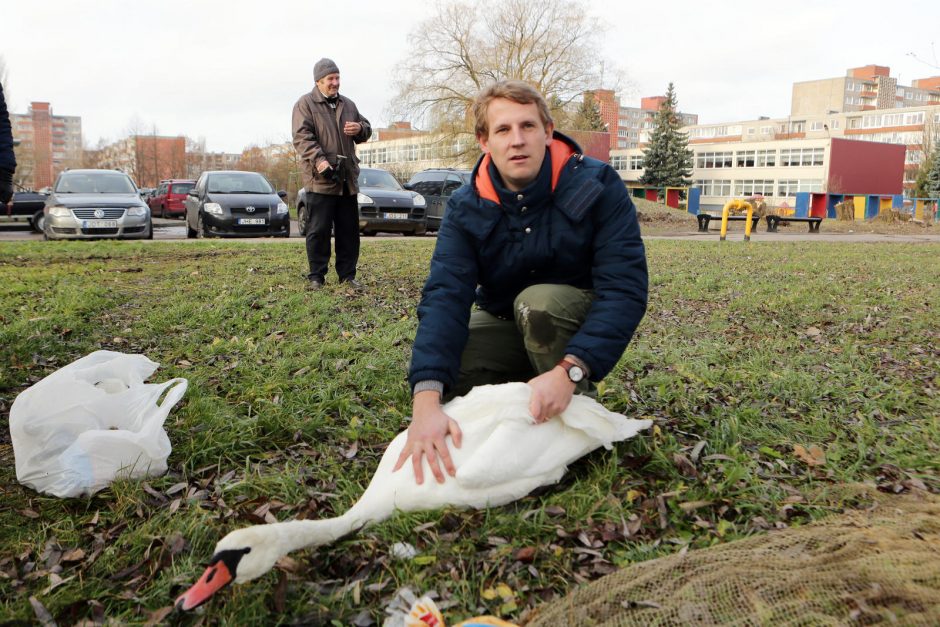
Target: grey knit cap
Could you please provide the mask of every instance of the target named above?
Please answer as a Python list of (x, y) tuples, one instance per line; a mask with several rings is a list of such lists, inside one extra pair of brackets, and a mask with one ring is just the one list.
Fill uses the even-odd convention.
[(328, 58), (322, 58), (314, 65), (314, 76), (315, 82), (328, 75), (334, 73), (339, 73), (339, 70), (334, 61)]

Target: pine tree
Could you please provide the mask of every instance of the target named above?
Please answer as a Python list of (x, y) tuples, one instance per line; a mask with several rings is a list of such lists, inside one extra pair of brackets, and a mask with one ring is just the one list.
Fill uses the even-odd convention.
[(601, 116), (599, 105), (595, 99), (593, 92), (584, 92), (584, 98), (575, 116), (573, 130), (592, 131), (604, 132), (607, 128)]
[(927, 169), (925, 190), (927, 197), (934, 198), (940, 197), (940, 147), (934, 148), (934, 150), (927, 163), (923, 164)]
[(688, 136), (679, 131), (681, 124), (677, 112), (677, 101), (673, 83), (669, 82), (665, 99), (656, 115), (654, 128), (650, 137), (650, 143), (644, 151), (644, 174), (640, 180), (641, 184), (653, 187), (679, 187), (691, 185), (690, 178), (694, 155), (688, 146)]

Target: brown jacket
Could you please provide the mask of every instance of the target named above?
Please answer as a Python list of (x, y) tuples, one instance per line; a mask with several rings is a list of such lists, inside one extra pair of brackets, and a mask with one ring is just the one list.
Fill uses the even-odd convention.
[[(361, 115), (353, 101), (340, 95), (335, 111), (315, 86), (312, 91), (300, 97), (293, 109), (292, 118), (293, 143), (301, 161), (304, 186), (307, 191), (324, 194), (342, 195), (344, 186), (317, 172), (317, 165), (325, 158), (334, 168), (338, 162), (337, 155), (345, 156), (347, 187), (354, 194), (358, 192), (359, 161), (355, 151), (355, 144), (365, 142), (371, 135), (371, 126), (368, 120)], [(357, 136), (347, 136), (341, 131), (346, 121), (357, 122), (363, 127)]]

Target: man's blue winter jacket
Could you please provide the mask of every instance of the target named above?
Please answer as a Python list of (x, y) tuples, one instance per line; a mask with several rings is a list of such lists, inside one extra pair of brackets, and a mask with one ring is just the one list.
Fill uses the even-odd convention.
[(535, 284), (565, 284), (594, 291), (594, 301), (580, 330), (571, 339), (565, 352), (584, 360), (595, 382), (607, 375), (622, 355), (646, 310), (648, 283), (646, 259), (635, 208), (622, 180), (608, 164), (581, 155), (579, 147), (570, 139), (556, 132), (545, 159), (551, 159), (551, 192), (531, 185), (509, 208), (502, 203), (491, 178), (488, 155), (484, 155), (474, 170), (472, 184), (464, 186), (451, 197), (439, 232), (429, 274), (418, 309), (419, 325), (414, 344), (409, 379), (411, 386), (426, 380), (441, 381), (447, 390), (457, 381), (461, 356), (468, 337), (468, 324), (472, 303), (497, 316), (511, 319), (513, 299), (524, 289)]

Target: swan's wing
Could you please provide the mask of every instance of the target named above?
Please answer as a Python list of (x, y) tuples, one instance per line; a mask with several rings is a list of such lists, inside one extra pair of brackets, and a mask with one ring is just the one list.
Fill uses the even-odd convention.
[[(570, 406), (561, 416), (539, 425), (533, 425), (528, 414), (527, 397), (524, 410), (515, 405), (514, 413), (499, 420), (482, 442), (459, 466), (456, 477), (461, 485), (471, 488), (492, 487), (521, 478), (545, 476), (547, 483), (560, 477), (567, 465), (600, 446), (611, 447), (612, 443), (635, 436), (638, 431), (649, 427), (652, 423), (648, 420), (631, 420), (622, 415), (609, 411), (593, 399), (575, 395)], [(500, 406), (499, 399), (495, 398), (491, 400), (494, 406)]]
[(652, 424), (652, 420), (642, 420), (628, 419), (624, 415), (610, 411), (594, 399), (581, 395), (575, 395), (568, 407), (560, 416), (561, 421), (570, 428), (578, 430), (607, 448), (611, 448), (612, 443), (632, 438), (641, 430), (649, 428)]

